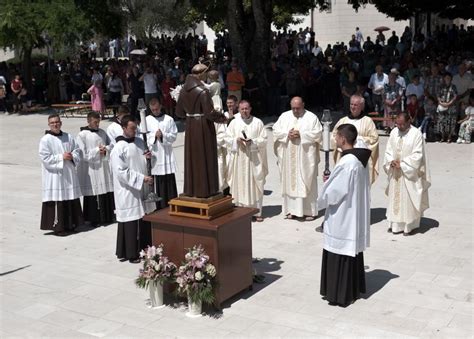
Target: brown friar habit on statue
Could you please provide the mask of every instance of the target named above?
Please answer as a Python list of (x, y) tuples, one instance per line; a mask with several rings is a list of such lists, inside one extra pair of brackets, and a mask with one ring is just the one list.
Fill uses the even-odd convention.
[(191, 197), (206, 198), (213, 196), (219, 192), (216, 133), (215, 131), (214, 122), (222, 123), (226, 121), (225, 116), (214, 110), (213, 103), (209, 92), (205, 87), (202, 81), (206, 79), (207, 66), (200, 64), (196, 64), (192, 70), (192, 74), (187, 76), (186, 80), (180, 92), (176, 108), (176, 115), (182, 118), (186, 117), (185, 142), (185, 155), (184, 194)]

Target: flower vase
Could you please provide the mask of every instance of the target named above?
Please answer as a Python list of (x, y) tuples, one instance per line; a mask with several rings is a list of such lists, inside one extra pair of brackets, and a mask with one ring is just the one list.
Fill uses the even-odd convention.
[(165, 306), (164, 304), (163, 297), (163, 284), (157, 281), (152, 281), (149, 283), (150, 301), (150, 308), (156, 309), (157, 308), (161, 308)]
[(203, 316), (201, 315), (202, 311), (202, 301), (200, 300), (196, 302), (193, 302), (188, 293), (188, 311), (186, 314), (186, 316), (193, 318), (199, 317)]

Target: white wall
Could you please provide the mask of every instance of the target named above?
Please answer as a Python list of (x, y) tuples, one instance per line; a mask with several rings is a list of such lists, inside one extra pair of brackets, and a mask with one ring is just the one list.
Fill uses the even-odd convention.
[(0, 62), (8, 60), (14, 57), (14, 51), (7, 48), (6, 49), (0, 48)]
[[(332, 6), (331, 12), (320, 12), (317, 8), (313, 12), (313, 28), (316, 35), (316, 39), (321, 47), (326, 48), (327, 44), (332, 44), (343, 41), (347, 45), (356, 27), (359, 27), (365, 39), (369, 35), (374, 42), (377, 34), (374, 30), (377, 26), (386, 26), (395, 31), (399, 37), (402, 33), (405, 27), (410, 25), (408, 20), (400, 21), (395, 21), (384, 14), (378, 12), (374, 5), (369, 5), (362, 7), (356, 12), (347, 2), (347, 0), (331, 0)], [(292, 31), (300, 28), (311, 27), (311, 17), (309, 13), (303, 23), (291, 26)], [(391, 31), (384, 33), (387, 39), (391, 35)]]

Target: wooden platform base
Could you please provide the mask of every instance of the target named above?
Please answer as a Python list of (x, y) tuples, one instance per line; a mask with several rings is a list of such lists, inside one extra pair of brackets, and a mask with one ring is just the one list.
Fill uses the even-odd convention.
[(169, 201), (169, 215), (187, 217), (206, 220), (210, 220), (231, 212), (233, 210), (234, 206), (232, 202), (232, 197), (228, 196), (224, 196), (217, 199), (214, 198), (207, 201), (204, 198), (199, 201), (192, 200), (187, 197), (179, 197)]

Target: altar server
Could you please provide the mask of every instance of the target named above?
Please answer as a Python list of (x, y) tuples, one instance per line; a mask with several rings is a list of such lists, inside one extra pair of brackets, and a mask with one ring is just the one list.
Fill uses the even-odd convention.
[(81, 130), (76, 139), (79, 146), (82, 151), (83, 159), (78, 168), (79, 179), (83, 196), (83, 209), (85, 221), (90, 223), (91, 226), (95, 227), (101, 224), (108, 224), (113, 223), (115, 219), (114, 212), (114, 202), (112, 178), (110, 170), (109, 161), (111, 148), (110, 141), (105, 131), (99, 128), (100, 120), (100, 114), (96, 112), (90, 112), (87, 117), (87, 126), (81, 128)]
[(178, 130), (173, 118), (163, 112), (162, 113), (160, 101), (156, 98), (152, 98), (149, 103), (148, 116), (146, 117), (147, 139), (148, 146), (152, 154), (151, 163), (152, 165), (151, 172), (154, 177), (154, 181), (157, 195), (163, 199), (157, 203), (157, 208), (163, 208), (168, 206), (169, 200), (177, 197), (177, 189), (175, 175), (177, 168), (176, 161), (172, 145), (176, 141)]
[(151, 228), (150, 223), (142, 220), (144, 215), (151, 212), (155, 209), (155, 203), (145, 203), (144, 199), (153, 185), (153, 176), (146, 176), (146, 158), (151, 156), (150, 152), (145, 153), (145, 148), (143, 140), (135, 137), (137, 128), (137, 123), (136, 118), (131, 115), (127, 115), (122, 118), (121, 123), (123, 130), (123, 135), (116, 138), (116, 143), (111, 153), (111, 166), (113, 173), (113, 178), (114, 194), (116, 210), (116, 218), (118, 222), (117, 241), (116, 253), (117, 257), (134, 263), (139, 262), (139, 251), (151, 245)]
[(118, 108), (117, 116), (113, 118), (111, 123), (107, 128), (107, 136), (108, 136), (111, 143), (112, 148), (114, 147), (113, 146), (116, 142), (116, 138), (123, 135), (123, 130), (121, 125), (121, 121), (124, 116), (129, 114), (129, 110), (127, 106), (123, 105)]
[(41, 223), (40, 228), (43, 230), (53, 230), (55, 235), (63, 236), (74, 230), (78, 226), (84, 224), (82, 211), (79, 199), (81, 195), (80, 185), (76, 170), (81, 161), (81, 151), (74, 139), (70, 134), (66, 133), (61, 130), (62, 123), (58, 114), (53, 114), (48, 117), (49, 129), (41, 139), (39, 145), (39, 154), (42, 165), (42, 206)]
[(298, 97), (294, 97), (290, 102), (291, 110), (283, 113), (276, 122), (273, 127), (274, 149), (277, 156), (280, 173), (283, 202), (283, 214), (289, 219), (295, 217), (305, 217), (309, 221), (314, 220), (318, 213), (316, 202), (318, 193), (317, 184), (317, 179), (319, 159), (319, 145), (321, 141), (322, 131), (322, 127), (316, 115), (305, 109), (302, 98)]
[(256, 221), (263, 221), (262, 214), (262, 204), (264, 189), (265, 179), (268, 173), (267, 157), (266, 153), (267, 135), (263, 122), (259, 119), (251, 115), (251, 107), (248, 101), (242, 100), (239, 105), (240, 118), (233, 119), (227, 128), (225, 140), (230, 153), (227, 177), (231, 194), (237, 206), (254, 207), (260, 209), (256, 216)]
[(363, 252), (369, 245), (370, 205), (370, 193), (369, 174), (366, 168), (370, 157), (370, 150), (362, 148), (354, 148), (357, 136), (357, 129), (351, 124), (343, 124), (338, 127), (336, 135), (336, 144), (342, 151), (340, 160), (327, 180), (318, 199), (318, 207), (321, 209), (325, 208), (323, 256), (322, 260), (320, 294), (324, 296), (330, 305), (346, 306), (360, 297), (360, 293), (366, 292)]
[(392, 130), (387, 144), (384, 161), (384, 169), (388, 176), (388, 182), (385, 192), (389, 199), (387, 210), (387, 219), (389, 222), (389, 230), (395, 234), (402, 233), (407, 236), (420, 225), (420, 220), (424, 212), (429, 206), (428, 189), (431, 184), (430, 172), (427, 164), (427, 160), (422, 133), (410, 124), (410, 118), (407, 113), (403, 112), (398, 114), (396, 122), (398, 126)]

